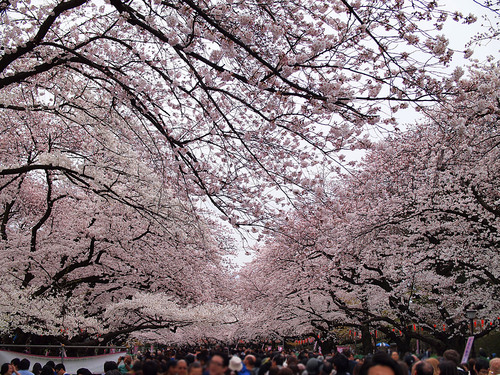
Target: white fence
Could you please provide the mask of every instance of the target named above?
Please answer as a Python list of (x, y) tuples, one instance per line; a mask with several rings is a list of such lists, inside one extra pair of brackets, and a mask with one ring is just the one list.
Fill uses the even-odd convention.
[(68, 374), (75, 374), (79, 368), (87, 368), (94, 374), (102, 374), (104, 371), (104, 363), (107, 361), (117, 361), (120, 356), (124, 356), (127, 352), (118, 352), (111, 354), (106, 354), (93, 356), (77, 357), (61, 357), (37, 355), (8, 351), (4, 350), (0, 350), (0, 365), (4, 363), (10, 363), (13, 358), (17, 358), (21, 359), (25, 358), (30, 361), (30, 371), (35, 363), (38, 362), (43, 366), (50, 360), (54, 361), (56, 364), (63, 363)]

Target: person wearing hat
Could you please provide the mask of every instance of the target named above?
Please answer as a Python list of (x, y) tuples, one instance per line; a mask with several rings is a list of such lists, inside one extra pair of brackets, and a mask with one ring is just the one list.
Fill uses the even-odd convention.
[(311, 358), (307, 361), (306, 366), (306, 371), (307, 375), (319, 375), (322, 365), (322, 361), (316, 358)]
[(251, 375), (250, 372), (246, 367), (242, 361), (240, 357), (239, 357), (235, 355), (230, 359), (228, 368), (231, 370), (231, 374), (236, 375)]

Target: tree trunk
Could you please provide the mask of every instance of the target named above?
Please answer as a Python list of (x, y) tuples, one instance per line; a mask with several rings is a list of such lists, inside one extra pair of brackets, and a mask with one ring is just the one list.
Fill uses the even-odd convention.
[(367, 325), (365, 325), (361, 327), (362, 341), (362, 352), (365, 354), (369, 354), (374, 352), (374, 347), (372, 337), (370, 331), (370, 327)]

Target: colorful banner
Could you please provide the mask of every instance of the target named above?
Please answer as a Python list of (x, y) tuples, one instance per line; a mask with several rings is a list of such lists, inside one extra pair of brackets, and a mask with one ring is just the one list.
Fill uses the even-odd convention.
[(468, 337), (467, 343), (464, 351), (461, 363), (467, 363), (468, 361), (468, 359), (472, 349), (474, 340), (474, 336), (469, 336), (471, 337)]

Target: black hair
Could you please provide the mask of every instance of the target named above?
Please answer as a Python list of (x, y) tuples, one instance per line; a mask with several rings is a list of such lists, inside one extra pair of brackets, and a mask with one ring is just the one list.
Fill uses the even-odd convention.
[(142, 371), (143, 368), (142, 363), (141, 361), (137, 361), (137, 360), (133, 363), (132, 368), (132, 369), (135, 373), (139, 371)]
[(56, 372), (57, 372), (62, 369), (62, 370), (66, 371), (64, 364), (60, 363), (58, 363), (55, 367)]
[(77, 375), (92, 375), (91, 371), (89, 369), (85, 368), (81, 368), (77, 370)]
[(176, 359), (172, 358), (169, 361), (168, 359), (166, 370), (168, 371), (171, 367), (175, 367), (177, 366), (177, 362), (178, 362)]
[(432, 375), (434, 374), (434, 370), (433, 366), (429, 363), (425, 361), (420, 361), (416, 363), (415, 367), (416, 375)]
[(18, 358), (13, 358), (10, 363), (16, 367), (18, 368), (20, 363), (20, 359)]
[(48, 367), (49, 365), (51, 369), (54, 369), (55, 367), (55, 362), (51, 360), (49, 360), (46, 364)]
[(185, 360), (188, 365), (188, 366), (193, 363), (194, 363), (196, 359), (194, 355), (190, 353), (185, 356)]
[(206, 362), (208, 358), (208, 352), (205, 348), (204, 350), (202, 350), (198, 353), (196, 355), (196, 360), (200, 361), (201, 362)]
[(53, 366), (47, 364), (41, 368), (43, 369), (41, 370), (40, 375), (54, 375), (54, 370)]
[(331, 374), (333, 370), (333, 366), (331, 362), (323, 362), (323, 366), (321, 367), (320, 374), (323, 375), (327, 375)]
[(221, 352), (214, 352), (211, 357), (213, 358), (215, 356), (220, 356), (223, 360), (223, 365), (224, 367), (228, 367), (229, 363), (229, 358), (225, 353)]
[(478, 358), (476, 359), (475, 368), (476, 372), (478, 372), (484, 369), (489, 369), (489, 361), (483, 358)]
[(445, 351), (444, 350), (443, 357), (446, 361), (447, 360), (454, 362), (454, 363), (457, 367), (460, 363), (460, 356), (458, 352), (456, 350), (452, 349), (449, 349)]
[(157, 375), (158, 371), (158, 366), (156, 362), (154, 361), (146, 361), (143, 365), (142, 372), (143, 370), (143, 375)]
[(157, 362), (158, 366), (159, 366), (158, 371), (160, 373), (164, 373), (164, 374), (168, 372), (169, 366), (165, 361), (164, 359), (163, 361), (159, 362)]
[(454, 361), (450, 360), (444, 360), (440, 362), (438, 366), (440, 371), (440, 375), (458, 375), (457, 366)]
[(41, 369), (42, 369), (42, 365), (38, 362), (36, 362), (33, 366), (32, 371), (34, 375), (40, 375)]
[(20, 370), (29, 370), (30, 366), (30, 361), (28, 359), (24, 358), (20, 361), (18, 368), (19, 367)]
[(403, 371), (396, 361), (389, 356), (386, 352), (380, 351), (376, 353), (371, 357), (367, 357), (360, 370), (360, 375), (367, 375), (370, 368), (378, 365), (388, 367), (394, 372), (394, 375), (405, 375)]
[(114, 361), (106, 361), (104, 364), (104, 370), (105, 374), (106, 372), (111, 370), (118, 369), (118, 366), (116, 362)]
[(4, 363), (3, 365), (2, 363), (1, 370), (1, 375), (4, 375), (9, 371), (10, 363)]
[(342, 374), (348, 372), (349, 366), (349, 362), (348, 358), (344, 355), (338, 352), (333, 356), (332, 361), (333, 365), (334, 365), (337, 372), (338, 373)]
[(411, 369), (413, 364), (415, 363), (415, 361), (414, 357), (410, 354), (406, 354), (403, 359), (403, 360), (407, 365), (409, 369)]
[(348, 358), (352, 355), (352, 351), (351, 353), (350, 349), (344, 349), (342, 352), (342, 354), (346, 356)]
[(284, 356), (280, 354), (276, 354), (273, 358), (272, 360), (276, 363), (277, 366), (282, 366), (285, 360), (285, 358)]
[(188, 373), (190, 373), (192, 369), (201, 368), (203, 368), (200, 362), (199, 361), (195, 361), (190, 364), (189, 363), (188, 369)]

